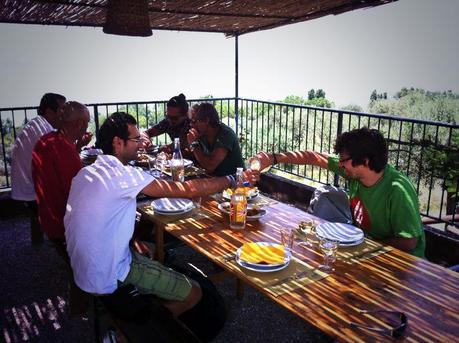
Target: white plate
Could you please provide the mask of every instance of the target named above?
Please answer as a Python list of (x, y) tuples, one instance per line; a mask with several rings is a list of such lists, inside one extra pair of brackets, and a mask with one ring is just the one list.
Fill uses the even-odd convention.
[(193, 209), (193, 203), (190, 199), (182, 198), (160, 198), (152, 201), (151, 205), (154, 211), (163, 214), (177, 214), (184, 213)]
[(359, 245), (363, 243), (364, 242), (364, 238), (361, 238), (363, 239), (354, 242), (346, 243), (339, 243), (339, 246), (342, 247), (350, 247)]
[[(184, 167), (185, 168), (189, 167), (193, 165), (193, 161), (187, 159), (183, 159)], [(170, 160), (166, 160), (165, 165), (166, 168), (170, 168)]]
[[(246, 221), (253, 221), (257, 220), (266, 215), (267, 211), (268, 210), (264, 209), (259, 208), (258, 211), (260, 212), (256, 215), (251, 216), (247, 215)], [(218, 209), (222, 212), (228, 215), (230, 214), (230, 202), (224, 202), (218, 204)], [(253, 209), (256, 205), (250, 204), (249, 203), (247, 207), (249, 211), (249, 209)]]
[(319, 237), (326, 238), (339, 241), (342, 244), (352, 244), (362, 240), (364, 236), (364, 234), (362, 230), (354, 226), (349, 224), (339, 223), (329, 223), (331, 222), (321, 224), (316, 227), (316, 232)]
[[(272, 272), (281, 270), (285, 268), (289, 265), (291, 258), (291, 254), (289, 250), (286, 250), (286, 254), (284, 258), (284, 263), (280, 264), (257, 264), (244, 261), (240, 259), (240, 255), (242, 250), (242, 246), (236, 251), (236, 262), (241, 266), (245, 268), (253, 271), (264, 272)], [(268, 246), (273, 245), (277, 245), (279, 244), (267, 242), (258, 242), (257, 244)]]
[[(252, 200), (258, 196), (259, 194), (259, 190), (257, 189), (254, 193), (247, 197), (248, 202), (249, 201)], [(230, 200), (231, 198), (231, 194), (228, 194), (225, 189), (222, 194), (222, 197), (225, 199)]]
[(165, 212), (157, 211), (159, 210), (154, 211), (156, 214), (168, 216), (172, 216), (184, 214), (191, 212), (195, 207), (194, 206), (192, 207), (179, 212)]

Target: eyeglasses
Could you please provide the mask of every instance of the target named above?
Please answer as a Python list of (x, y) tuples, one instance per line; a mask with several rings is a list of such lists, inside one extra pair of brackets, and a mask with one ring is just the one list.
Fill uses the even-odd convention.
[(339, 159), (339, 163), (343, 164), (344, 163), (352, 159), (352, 157), (347, 157), (349, 158), (345, 158)]
[(398, 339), (403, 337), (407, 326), (408, 320), (407, 316), (402, 312), (386, 310), (376, 310), (372, 311), (364, 310), (359, 310), (359, 312), (364, 314), (381, 313), (385, 313), (397, 315), (400, 319), (400, 324), (390, 329), (386, 328), (381, 328), (369, 326), (358, 324), (354, 322), (350, 322), (349, 325), (353, 327), (361, 328), (369, 330), (383, 333), (388, 334), (392, 337)]
[(138, 137), (130, 138), (126, 138), (126, 140), (132, 141), (138, 144), (139, 142), (140, 144), (141, 139), (139, 135)]

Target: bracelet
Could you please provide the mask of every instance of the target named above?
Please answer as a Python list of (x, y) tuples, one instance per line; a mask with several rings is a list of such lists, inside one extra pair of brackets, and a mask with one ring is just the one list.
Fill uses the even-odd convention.
[(226, 175), (226, 177), (230, 184), (229, 188), (233, 188), (232, 189), (236, 187), (236, 177), (233, 175)]
[(279, 163), (277, 159), (277, 155), (276, 157), (277, 154), (273, 152), (272, 154), (273, 158), (273, 162), (272, 165), (277, 165)]
[(201, 146), (200, 142), (197, 140), (194, 141), (189, 144), (191, 152), (193, 152), (196, 148), (200, 148)]

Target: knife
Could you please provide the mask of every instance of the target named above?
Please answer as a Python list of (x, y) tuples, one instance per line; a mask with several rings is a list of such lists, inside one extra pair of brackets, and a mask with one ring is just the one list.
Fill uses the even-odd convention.
[(293, 280), (297, 280), (300, 279), (305, 276), (312, 276), (317, 268), (312, 269), (308, 270), (307, 270), (284, 278), (273, 283), (268, 286), (278, 286), (282, 284)]

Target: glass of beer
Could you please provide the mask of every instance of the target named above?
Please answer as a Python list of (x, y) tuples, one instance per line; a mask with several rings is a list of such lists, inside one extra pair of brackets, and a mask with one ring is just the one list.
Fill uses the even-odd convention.
[(233, 229), (242, 229), (245, 227), (247, 214), (247, 200), (245, 195), (236, 193), (232, 194), (230, 204), (230, 227)]

